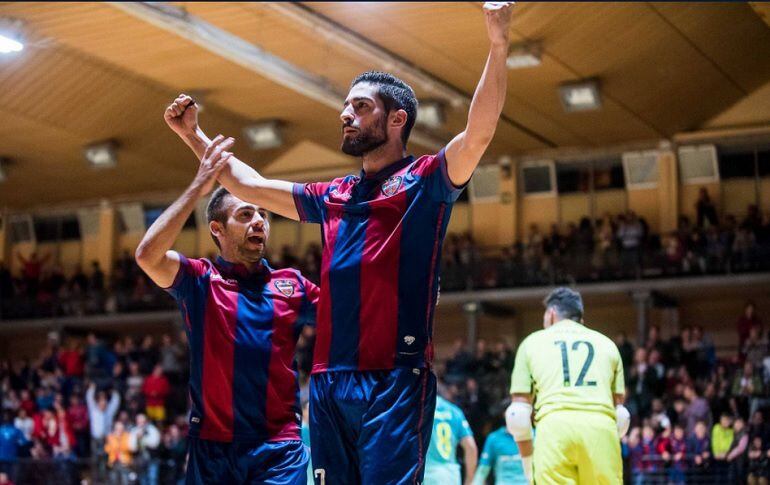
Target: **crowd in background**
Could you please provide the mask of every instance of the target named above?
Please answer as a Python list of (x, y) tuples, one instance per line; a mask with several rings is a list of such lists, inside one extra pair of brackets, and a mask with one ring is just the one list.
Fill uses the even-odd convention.
[(131, 337), (116, 338), (109, 341), (90, 333), (85, 337), (68, 336), (62, 346), (58, 334), (53, 333), (37, 359), (0, 362), (0, 388), (2, 392), (2, 422), (0, 426), (0, 473), (18, 483), (80, 483), (80, 476), (86, 472), (98, 483), (108, 482), (118, 484), (139, 483), (151, 485), (162, 483), (178, 483), (183, 477), (185, 461), (188, 399), (187, 394), (187, 348), (183, 332), (179, 341), (165, 334), (158, 343), (152, 336), (145, 336), (139, 341)]

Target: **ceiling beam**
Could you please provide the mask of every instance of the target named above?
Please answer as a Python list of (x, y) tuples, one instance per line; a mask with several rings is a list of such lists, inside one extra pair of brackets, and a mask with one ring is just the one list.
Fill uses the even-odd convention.
[[(171, 4), (159, 2), (109, 2), (112, 6), (146, 22), (186, 39), (203, 48), (274, 82), (337, 111), (341, 109), (347, 94), (324, 78), (309, 72), (229, 32), (219, 28), (189, 13), (184, 9)], [(411, 141), (436, 151), (448, 142), (416, 127), (411, 134)]]

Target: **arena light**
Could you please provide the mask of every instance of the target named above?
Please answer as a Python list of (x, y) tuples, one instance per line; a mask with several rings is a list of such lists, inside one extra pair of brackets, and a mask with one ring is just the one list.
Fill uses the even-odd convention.
[(445, 119), (444, 107), (439, 101), (424, 101), (419, 104), (416, 121), (418, 125), (431, 129), (436, 129), (440, 128), (444, 125)]
[(601, 102), (599, 88), (597, 81), (593, 80), (588, 80), (584, 81), (565, 84), (559, 87), (560, 98), (566, 111), (571, 112), (594, 110), (601, 108)]
[(243, 133), (252, 149), (257, 150), (265, 150), (280, 147), (283, 143), (283, 141), (280, 130), (279, 122), (275, 120), (261, 122), (245, 127)]
[(7, 36), (3, 34), (0, 34), (0, 53), (5, 54), (19, 52), (23, 49), (24, 45), (19, 41)]
[(93, 168), (111, 168), (117, 166), (117, 145), (113, 140), (97, 143), (84, 147), (84, 155), (87, 161), (91, 164)]
[(509, 69), (515, 69), (539, 66), (542, 62), (541, 55), (541, 46), (539, 42), (527, 42), (525, 43), (512, 45), (509, 50), (509, 54), (506, 61), (506, 64)]

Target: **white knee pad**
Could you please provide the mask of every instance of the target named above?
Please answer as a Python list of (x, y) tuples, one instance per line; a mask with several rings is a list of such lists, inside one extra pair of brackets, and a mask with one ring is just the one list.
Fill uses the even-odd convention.
[(527, 441), (532, 440), (532, 428), (531, 423), (532, 405), (525, 402), (512, 402), (505, 412), (506, 427), (510, 434), (514, 437), (515, 441)]

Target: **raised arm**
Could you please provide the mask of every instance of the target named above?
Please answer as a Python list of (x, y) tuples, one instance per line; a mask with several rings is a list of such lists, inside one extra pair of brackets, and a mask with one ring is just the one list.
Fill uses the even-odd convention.
[(158, 286), (165, 288), (171, 286), (179, 269), (180, 263), (180, 255), (171, 249), (186, 221), (194, 211), (197, 201), (212, 190), (216, 182), (217, 175), (224, 167), (227, 160), (231, 155), (227, 150), (235, 143), (232, 138), (226, 139), (219, 134), (205, 150), (196, 176), (192, 183), (176, 201), (162, 213), (146, 232), (135, 253), (137, 263)]
[[(254, 169), (234, 156), (230, 156), (229, 161), (219, 175), (219, 182), (229, 191), (238, 198), (255, 204), (270, 211), (294, 220), (300, 220), (293, 198), (293, 183), (286, 181), (268, 179), (262, 176)], [(202, 159), (204, 152), (211, 142), (198, 124), (198, 107), (190, 96), (181, 94), (169, 105), (164, 114), (164, 119), (171, 129), (191, 148), (198, 158)]]
[(506, 61), (509, 47), (509, 32), (513, 2), (485, 2), (484, 11), (488, 35), (490, 42), (490, 48), (486, 64), (476, 89), (470, 106), (467, 123), (464, 131), (455, 137), (449, 144), (445, 152), (449, 177), (454, 185), (462, 185), (469, 180), (487, 148), (493, 138), (505, 100), (507, 77)]

